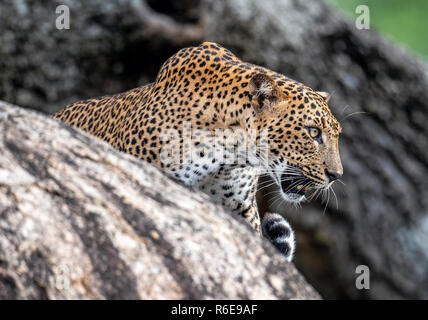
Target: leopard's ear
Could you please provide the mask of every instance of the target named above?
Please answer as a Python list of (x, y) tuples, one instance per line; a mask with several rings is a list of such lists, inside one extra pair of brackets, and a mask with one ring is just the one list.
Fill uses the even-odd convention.
[(259, 110), (263, 108), (271, 105), (271, 104), (279, 99), (279, 90), (274, 80), (270, 76), (260, 73), (258, 73), (253, 75), (250, 81), (250, 92), (253, 98), (255, 108)]
[(330, 99), (330, 94), (326, 92), (320, 91), (318, 91), (317, 94), (324, 98), (324, 100), (328, 103)]

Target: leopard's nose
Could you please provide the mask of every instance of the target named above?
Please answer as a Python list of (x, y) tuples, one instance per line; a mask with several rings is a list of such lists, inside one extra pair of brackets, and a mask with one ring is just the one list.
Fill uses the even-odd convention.
[(332, 182), (338, 179), (343, 175), (341, 174), (336, 172), (332, 172), (326, 169), (325, 168), (325, 173), (328, 178), (330, 182)]

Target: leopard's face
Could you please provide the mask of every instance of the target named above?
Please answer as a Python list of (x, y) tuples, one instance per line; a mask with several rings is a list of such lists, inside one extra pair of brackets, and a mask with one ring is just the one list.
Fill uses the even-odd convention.
[(315, 91), (296, 82), (294, 88), (287, 84), (286, 90), (273, 81), (270, 77), (263, 75), (253, 81), (253, 89), (258, 89), (256, 106), (260, 111), (258, 115), (260, 126), (268, 135), (268, 158), (265, 162), (265, 169), (279, 185), (283, 198), (290, 202), (300, 202), (305, 200), (306, 191), (313, 189), (328, 189), (334, 181), (341, 177), (343, 173), (338, 147), (338, 140), (341, 129), (340, 125), (331, 112), (327, 104), (328, 100), (328, 94)]

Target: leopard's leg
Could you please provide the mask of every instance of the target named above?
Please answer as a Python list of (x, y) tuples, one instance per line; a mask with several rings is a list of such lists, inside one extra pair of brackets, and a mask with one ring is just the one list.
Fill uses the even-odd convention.
[(293, 257), (295, 250), (295, 241), (294, 232), (290, 225), (284, 217), (278, 214), (274, 213), (270, 213), (266, 212), (262, 220), (262, 225), (263, 233), (282, 254), (290, 263)]
[(255, 196), (257, 189), (258, 176), (256, 169), (244, 167), (245, 168), (238, 167), (220, 171), (203, 180), (199, 187), (204, 192), (209, 195), (215, 202), (220, 203), (224, 206), (232, 210), (233, 213), (242, 217), (246, 220), (255, 231), (261, 234), (261, 224)]
[(256, 200), (254, 198), (254, 200), (251, 205), (251, 206), (246, 209), (239, 212), (238, 213), (245, 218), (245, 219), (250, 225), (258, 234), (262, 235), (261, 231), (261, 227), (260, 218), (259, 214)]
[(257, 205), (256, 196), (258, 177), (254, 169), (241, 168), (230, 171), (223, 171), (215, 174), (204, 181), (200, 186), (201, 190), (211, 196), (212, 199), (231, 209), (233, 213), (243, 217), (258, 234), (262, 235), (261, 230), (262, 228), (265, 235), (281, 253), (285, 256), (288, 261), (291, 261), (295, 248), (293, 231), (287, 221), (281, 216), (277, 214), (266, 213), (261, 224)]

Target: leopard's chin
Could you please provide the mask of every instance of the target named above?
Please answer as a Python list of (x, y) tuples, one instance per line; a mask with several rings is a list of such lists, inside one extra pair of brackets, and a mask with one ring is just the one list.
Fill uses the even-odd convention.
[(305, 199), (306, 201), (306, 197), (305, 195), (301, 195), (296, 193), (284, 193), (281, 189), (281, 194), (284, 200), (291, 203), (296, 203), (296, 204), (304, 201)]

